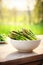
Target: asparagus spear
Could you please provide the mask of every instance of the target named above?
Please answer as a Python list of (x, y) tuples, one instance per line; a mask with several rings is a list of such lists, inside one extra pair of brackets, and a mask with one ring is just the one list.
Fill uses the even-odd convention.
[(20, 33), (25, 37), (30, 40), (31, 40), (33, 39), (24, 32)]
[(29, 35), (24, 31), (22, 31), (22, 34), (26, 37), (28, 38), (26, 39), (32, 40), (33, 40), (33, 39), (29, 33)]
[(20, 39), (24, 40), (28, 40), (27, 39), (25, 36), (21, 34), (21, 31), (15, 32), (17, 31), (12, 31), (18, 34), (19, 36), (20, 34)]
[(24, 31), (32, 40), (36, 40), (37, 39), (33, 33), (32, 34), (31, 30), (27, 31), (26, 29), (23, 29), (23, 33)]
[(26, 40), (26, 38), (24, 36), (17, 32), (16, 31), (12, 31), (9, 36), (11, 38), (17, 40)]
[(37, 40), (37, 39), (34, 33), (30, 30), (29, 29), (31, 36), (32, 34), (33, 38)]

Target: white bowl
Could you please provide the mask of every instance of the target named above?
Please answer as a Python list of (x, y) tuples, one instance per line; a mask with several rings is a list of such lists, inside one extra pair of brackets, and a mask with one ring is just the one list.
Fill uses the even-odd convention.
[(29, 52), (36, 48), (37, 46), (38, 48), (38, 44), (39, 45), (41, 40), (14, 40), (10, 38), (9, 37), (9, 41), (13, 46), (14, 47), (20, 52)]

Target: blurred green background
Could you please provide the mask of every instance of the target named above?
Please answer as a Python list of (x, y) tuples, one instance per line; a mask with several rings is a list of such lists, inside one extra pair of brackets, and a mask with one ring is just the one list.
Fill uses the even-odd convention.
[(19, 11), (15, 8), (11, 9), (12, 10), (8, 9), (5, 5), (3, 8), (2, 4), (2, 0), (0, 0), (0, 8), (1, 6), (0, 11), (0, 34), (4, 34), (8, 35), (10, 31), (15, 30), (22, 30), (20, 29), (25, 28), (29, 30), (30, 28), (34, 33), (40, 35), (38, 34), (43, 34), (43, 2), (41, 0), (37, 0), (37, 1), (36, 5), (35, 5), (33, 10), (31, 11), (27, 10), (29, 11)]

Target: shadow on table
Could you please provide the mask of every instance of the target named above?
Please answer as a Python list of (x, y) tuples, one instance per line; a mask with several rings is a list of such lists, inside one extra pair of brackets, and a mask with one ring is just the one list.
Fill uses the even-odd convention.
[(17, 59), (24, 58), (36, 55), (38, 54), (34, 52), (29, 52), (31, 53), (27, 52), (20, 52), (16, 51), (18, 52), (14, 52), (10, 54), (6, 57), (6, 60), (12, 60)]

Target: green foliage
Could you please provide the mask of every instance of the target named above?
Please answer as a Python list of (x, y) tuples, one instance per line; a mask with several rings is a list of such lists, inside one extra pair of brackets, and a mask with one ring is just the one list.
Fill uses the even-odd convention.
[(42, 19), (43, 13), (43, 3), (42, 5), (43, 1), (42, 3), (41, 0), (37, 0), (37, 2), (34, 9), (32, 13), (32, 22), (36, 23), (40, 23), (42, 21), (39, 21), (43, 19), (43, 17)]
[[(43, 16), (43, 8), (42, 10), (43, 6), (43, 2), (42, 4), (41, 0), (37, 0), (37, 2), (34, 9), (31, 13), (31, 18), (28, 14), (28, 12), (24, 11), (19, 12), (21, 11), (18, 12), (17, 9), (13, 8), (12, 10), (6, 8), (6, 6), (4, 7), (2, 7), (2, 0), (1, 2), (0, 15), (0, 34), (4, 34), (8, 35), (10, 31), (15, 30), (17, 31), (23, 29), (21, 28), (26, 28), (28, 30), (30, 27), (32, 31), (36, 34), (43, 34), (43, 20), (42, 22)], [(29, 24), (29, 23), (31, 19), (31, 23), (33, 24)], [(30, 18), (29, 19), (29, 17), (30, 17)]]

